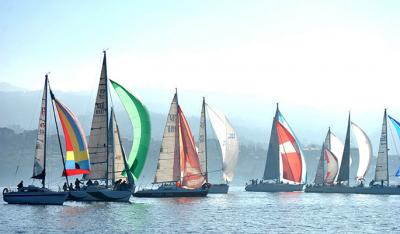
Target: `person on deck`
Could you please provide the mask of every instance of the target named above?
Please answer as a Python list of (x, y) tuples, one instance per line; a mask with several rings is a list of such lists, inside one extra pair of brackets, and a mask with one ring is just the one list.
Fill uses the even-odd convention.
[(69, 186), (69, 191), (74, 191), (73, 184), (71, 182)]
[(93, 185), (93, 181), (92, 183), (91, 179), (89, 179), (86, 184), (88, 186), (89, 186)]
[(67, 183), (65, 182), (63, 186), (63, 191), (67, 191), (68, 189)]
[(23, 186), (23, 181), (21, 180), (19, 184), (17, 186), (18, 191), (22, 190)]
[(75, 184), (75, 190), (80, 190), (80, 184), (83, 184), (83, 182), (82, 182), (77, 178), (76, 177)]
[(122, 181), (122, 179), (120, 179), (116, 181), (114, 185), (114, 190), (118, 189), (118, 188), (120, 185)]
[(370, 184), (369, 182), (369, 187), (373, 187), (375, 182), (374, 180), (371, 180)]

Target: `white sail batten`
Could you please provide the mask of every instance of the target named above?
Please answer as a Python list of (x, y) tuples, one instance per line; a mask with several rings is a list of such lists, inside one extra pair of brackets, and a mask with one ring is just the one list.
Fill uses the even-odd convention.
[(179, 162), (178, 141), (179, 132), (178, 129), (178, 99), (176, 93), (171, 103), (170, 109), (168, 114), (161, 145), (159, 158), (157, 168), (156, 174), (154, 182), (158, 183), (170, 181), (177, 181), (181, 179)]
[(41, 108), (39, 120), (37, 137), (36, 144), (36, 150), (34, 160), (33, 174), (32, 178), (43, 179), (45, 175), (45, 148), (46, 121), (47, 115), (46, 117), (47, 110), (46, 112), (47, 104), (47, 76), (46, 78), (43, 92), (42, 99)]
[(224, 180), (228, 182), (232, 181), (234, 173), (235, 168), (237, 163), (239, 152), (239, 143), (236, 131), (234, 129), (224, 114), (220, 111), (207, 105), (207, 112), (214, 132), (218, 139), (219, 145), (221, 149), (223, 166), (223, 174)]
[(107, 159), (108, 155), (107, 150), (107, 133), (108, 111), (107, 80), (106, 59), (104, 55), (103, 64), (97, 94), (94, 111), (90, 133), (89, 142), (89, 151), (90, 157), (91, 171), (87, 178), (90, 179), (107, 179)]
[(366, 173), (369, 168), (372, 156), (372, 149), (370, 140), (364, 131), (356, 124), (352, 122), (352, 126), (353, 132), (356, 138), (359, 150), (359, 164), (357, 172), (357, 180), (364, 180), (364, 177)]

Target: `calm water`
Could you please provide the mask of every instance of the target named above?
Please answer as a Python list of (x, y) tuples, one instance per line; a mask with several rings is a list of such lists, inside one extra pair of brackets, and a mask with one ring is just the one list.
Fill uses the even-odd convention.
[(228, 195), (210, 195), (205, 198), (167, 198), (163, 199), (131, 198), (132, 204), (106, 203), (86, 203), (68, 202), (63, 206), (37, 206), (0, 204), (0, 233), (12, 232), (27, 233), (77, 232), (140, 233), (168, 233), (172, 232), (211, 233), (266, 233), (323, 233), (349, 232), (366, 233), (400, 233), (398, 214), (400, 207), (399, 196), (352, 195), (338, 194), (273, 193), (256, 193), (244, 192), (242, 187), (234, 187)]

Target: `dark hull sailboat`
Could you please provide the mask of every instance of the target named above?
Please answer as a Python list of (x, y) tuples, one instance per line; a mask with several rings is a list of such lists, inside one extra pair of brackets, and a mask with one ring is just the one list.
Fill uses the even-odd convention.
[(354, 194), (365, 194), (386, 195), (400, 195), (400, 187), (394, 186), (384, 186), (362, 187), (357, 187), (337, 186), (311, 186), (305, 188), (305, 192), (308, 193), (333, 193)]
[[(21, 187), (16, 191), (9, 191), (6, 187), (3, 191), (3, 200), (9, 204), (19, 204), (42, 205), (63, 205), (63, 204), (69, 194), (65, 192), (55, 192), (45, 187), (46, 171), (46, 149), (47, 147), (46, 143), (47, 135), (47, 103), (48, 89), (50, 89), (48, 79), (48, 75), (46, 74), (41, 106), (41, 110), (39, 119), (38, 132), (36, 143), (36, 150), (34, 159), (33, 174), (32, 178), (41, 180), (42, 184), (40, 188), (30, 184), (28, 187)], [(54, 112), (54, 119), (56, 122), (55, 116)], [(53, 113), (54, 111), (54, 105), (53, 107)], [(22, 183), (18, 186), (22, 185)]]
[[(202, 170), (206, 172), (206, 181), (211, 184), (209, 190), (209, 194), (227, 194), (229, 189), (228, 183), (232, 181), (239, 154), (239, 142), (237, 134), (232, 125), (224, 114), (220, 111), (211, 107), (205, 103), (205, 98), (203, 98), (201, 113), (199, 133), (199, 142), (198, 153), (202, 169)], [(222, 171), (222, 180), (226, 183), (214, 183), (209, 180), (208, 160), (207, 147), (207, 115), (210, 122), (218, 143), (220, 149), (221, 155), (219, 159), (222, 163), (221, 170), (214, 171)], [(211, 161), (215, 163), (215, 160)]]
[(179, 197), (206, 197), (209, 192), (209, 190), (205, 188), (191, 189), (187, 189), (179, 187), (173, 186), (161, 186), (156, 189), (145, 189), (138, 191), (133, 194), (133, 196), (137, 197), (158, 198)]
[[(389, 183), (388, 160), (387, 128), (387, 114), (385, 109), (383, 119), (381, 136), (376, 165), (374, 181), (372, 181), (370, 187), (358, 186), (353, 187), (342, 185), (321, 185), (307, 186), (304, 192), (311, 193), (339, 193), (348, 194), (352, 193), (357, 194), (390, 195), (400, 195), (400, 187), (396, 186), (390, 186)], [(343, 157), (341, 166), (338, 177), (338, 181), (348, 181), (349, 177), (349, 159), (350, 155), (349, 151), (350, 143), (349, 137), (350, 133), (350, 116), (348, 126), (346, 137), (345, 148), (343, 152)], [(389, 116), (389, 118), (396, 127), (400, 127), (400, 123), (395, 120)], [(367, 165), (361, 174), (362, 178), (368, 168)], [(379, 181), (383, 184), (377, 185), (373, 185), (373, 182)], [(369, 165), (369, 161), (364, 164)], [(364, 142), (367, 142), (365, 139)], [(386, 185), (383, 183), (386, 182)]]
[(209, 189), (209, 194), (227, 194), (229, 189), (229, 185), (227, 184), (211, 184), (210, 188)]
[[(147, 154), (150, 138), (150, 118), (147, 110), (139, 100), (122, 86), (114, 81), (110, 80), (111, 84), (127, 112), (132, 123), (133, 137), (132, 149), (128, 160), (125, 154), (122, 144), (115, 114), (112, 107), (109, 123), (109, 104), (108, 83), (106, 57), (106, 53), (104, 50), (104, 55), (97, 96), (92, 122), (89, 145), (89, 150), (91, 155), (92, 169), (91, 173), (85, 177), (85, 179), (98, 180), (105, 180), (107, 186), (101, 186), (93, 185), (87, 186), (77, 191), (71, 191), (69, 199), (76, 201), (93, 202), (97, 201), (118, 202), (128, 202), (135, 188), (134, 181), (134, 176), (136, 180), (142, 171)], [(109, 185), (110, 179), (114, 185)], [(128, 183), (121, 182), (125, 179)]]
[(304, 184), (293, 184), (273, 183), (257, 183), (259, 184), (254, 184), (246, 185), (245, 189), (246, 191), (255, 192), (286, 192), (303, 191)]
[(16, 192), (8, 192), (3, 194), (3, 200), (9, 204), (20, 204), (41, 205), (62, 205), (68, 196), (68, 192), (56, 192), (46, 189), (30, 186)]
[(264, 172), (263, 181), (259, 183), (255, 180), (251, 180), (250, 184), (246, 185), (245, 190), (252, 192), (285, 192), (302, 191), (304, 186), (306, 171), (305, 163), (302, 152), (295, 136), (289, 125), (279, 110), (278, 105), (276, 111), (273, 121), (267, 155), (267, 159)]
[(206, 182), (204, 175), (202, 172), (200, 163), (194, 140), (188, 123), (181, 108), (178, 104), (178, 97), (176, 92), (172, 100), (164, 131), (161, 146), (157, 169), (154, 182), (158, 187), (154, 189), (143, 189), (132, 194), (137, 197), (151, 197), (155, 198), (166, 197), (203, 197), (207, 195), (209, 186)]

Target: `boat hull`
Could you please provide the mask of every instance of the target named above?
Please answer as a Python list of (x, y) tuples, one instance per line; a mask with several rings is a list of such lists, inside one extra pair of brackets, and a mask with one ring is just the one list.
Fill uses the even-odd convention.
[(229, 189), (229, 185), (225, 184), (212, 184), (210, 188), (209, 189), (208, 193), (211, 194), (227, 194)]
[(125, 191), (114, 190), (108, 189), (102, 189), (102, 190), (87, 192), (90, 195), (99, 200), (95, 200), (97, 201), (116, 202), (129, 202), (129, 200), (132, 194), (132, 192), (127, 190)]
[(196, 189), (188, 189), (173, 187), (175, 188), (165, 188), (161, 187), (157, 189), (146, 189), (138, 191), (133, 194), (133, 196), (138, 197), (158, 198), (177, 197), (203, 197), (207, 196), (208, 192), (209, 192), (208, 189), (202, 189), (204, 188)]
[(11, 192), (3, 194), (3, 200), (9, 204), (20, 204), (41, 205), (63, 205), (63, 204), (66, 199), (68, 195), (68, 193), (64, 192), (42, 191), (37, 191), (39, 192)]
[(336, 186), (309, 186), (311, 187), (306, 187), (304, 191), (307, 193), (334, 193), (355, 194), (363, 194), (384, 195), (400, 195), (400, 187), (396, 187), (392, 186), (388, 187), (384, 186), (384, 187), (379, 186), (371, 187), (358, 187)]
[(261, 183), (257, 184), (251, 184), (246, 186), (245, 189), (246, 191), (253, 192), (287, 192), (302, 191), (304, 186), (304, 184), (291, 184), (273, 183)]
[(103, 201), (110, 202), (129, 202), (129, 200), (132, 194), (131, 190), (116, 190), (108, 189), (104, 187), (99, 187), (91, 186), (84, 189), (76, 191), (70, 191), (69, 194), (67, 201), (68, 200), (84, 202), (99, 202)]

